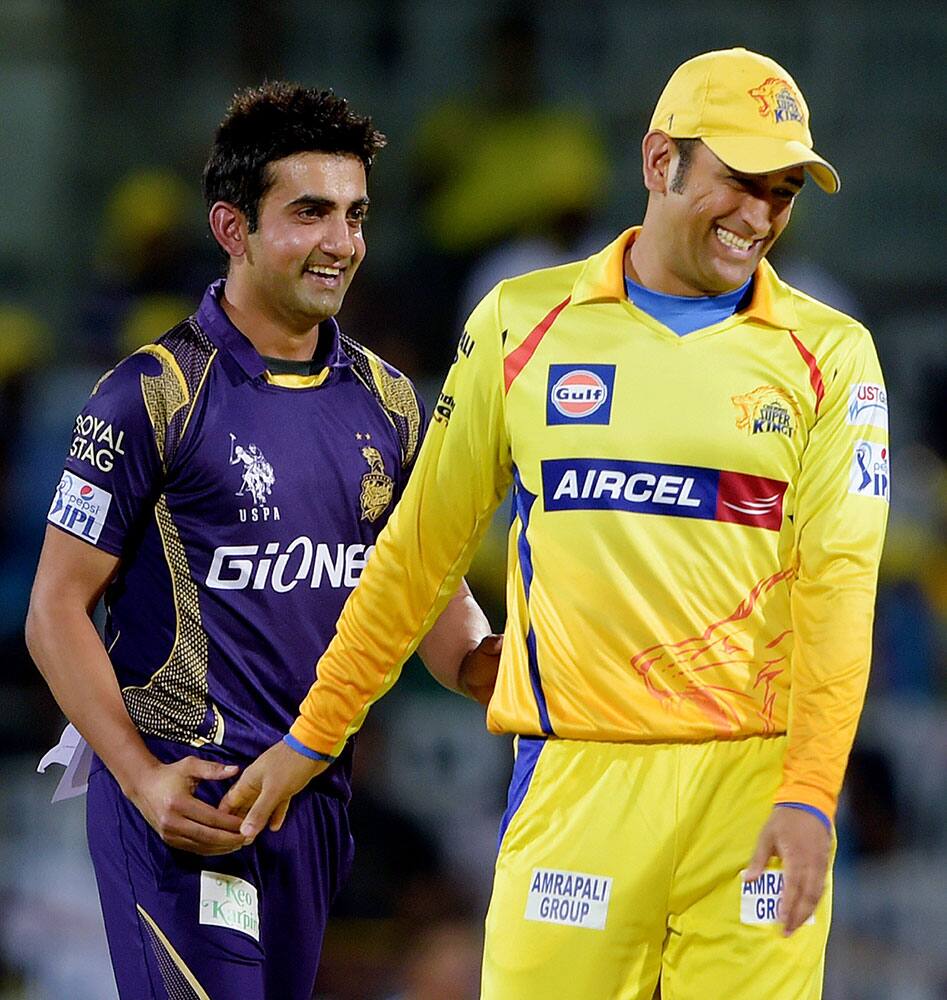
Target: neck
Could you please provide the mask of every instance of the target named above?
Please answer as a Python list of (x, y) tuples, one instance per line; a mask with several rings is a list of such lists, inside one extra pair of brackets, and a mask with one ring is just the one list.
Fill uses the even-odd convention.
[(233, 324), (247, 337), (261, 356), (292, 361), (308, 361), (313, 357), (318, 341), (319, 328), (318, 323), (308, 328), (294, 329), (283, 320), (272, 316), (256, 306), (242, 294), (238, 284), (228, 278), (220, 302), (225, 313)]
[(664, 263), (660, 248), (653, 236), (653, 230), (648, 227), (647, 213), (642, 228), (625, 254), (624, 265), (626, 275), (637, 283), (653, 291), (679, 296), (697, 297), (701, 294), (683, 283)]

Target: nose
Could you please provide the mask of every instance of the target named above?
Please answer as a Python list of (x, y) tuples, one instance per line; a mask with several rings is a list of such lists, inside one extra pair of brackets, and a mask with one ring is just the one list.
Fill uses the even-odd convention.
[(319, 245), (322, 251), (340, 259), (353, 256), (355, 251), (354, 235), (348, 220), (344, 215), (333, 215), (328, 218), (322, 231)]
[(771, 199), (761, 194), (746, 192), (741, 208), (741, 213), (746, 224), (752, 229), (754, 237), (758, 239), (767, 235), (771, 228), (774, 212), (774, 208)]

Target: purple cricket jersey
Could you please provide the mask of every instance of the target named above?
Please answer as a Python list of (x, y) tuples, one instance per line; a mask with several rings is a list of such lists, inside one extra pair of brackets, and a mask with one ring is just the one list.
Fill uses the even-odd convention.
[[(245, 764), (286, 734), (314, 678), (314, 666), (334, 634), (336, 619), (405, 483), (422, 435), (423, 411), (410, 381), (342, 333), (332, 318), (320, 325), (320, 338), (331, 338), (322, 375), (279, 379), (269, 376), (260, 355), (230, 321), (220, 305), (224, 281), (211, 285), (196, 314), (120, 363), (98, 383), (77, 421), (69, 457), (48, 516), (50, 523), (122, 559), (119, 572), (107, 591), (105, 641), (131, 718), (161, 760), (184, 756), (199, 746), (212, 758)], [(318, 789), (347, 799), (351, 755), (347, 752), (316, 781)]]

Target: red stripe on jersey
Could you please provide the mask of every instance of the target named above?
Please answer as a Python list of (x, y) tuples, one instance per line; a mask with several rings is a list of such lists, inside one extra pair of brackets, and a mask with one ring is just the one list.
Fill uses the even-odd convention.
[(505, 391), (508, 392), (514, 380), (530, 360), (545, 334), (571, 299), (571, 295), (552, 309), (548, 315), (536, 326), (519, 346), (509, 355), (504, 360), (504, 371)]
[(795, 335), (791, 330), (790, 334), (796, 347), (809, 369), (810, 375), (810, 381), (816, 396), (815, 411), (817, 415), (825, 393), (822, 374), (815, 358)]

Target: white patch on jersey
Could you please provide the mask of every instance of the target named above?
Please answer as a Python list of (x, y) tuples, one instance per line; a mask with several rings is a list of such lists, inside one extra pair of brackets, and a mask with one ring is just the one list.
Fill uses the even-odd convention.
[(524, 919), (600, 930), (605, 928), (613, 878), (575, 872), (546, 869), (534, 869), (531, 876)]
[[(769, 925), (782, 923), (781, 907), (784, 884), (784, 872), (779, 868), (765, 868), (759, 878), (750, 882), (743, 882), (741, 878), (740, 920), (742, 924), (755, 925)], [(815, 923), (814, 916), (810, 916), (805, 923), (810, 924)]]
[(857, 442), (854, 447), (850, 472), (849, 493), (879, 498), (889, 501), (890, 483), (890, 451), (888, 445), (863, 440)]
[(244, 468), (241, 479), (241, 485), (235, 496), (242, 497), (248, 493), (256, 507), (265, 507), (267, 499), (271, 493), (276, 480), (273, 468), (256, 444), (251, 443), (246, 446), (238, 444), (234, 434), (230, 433), (230, 450), (229, 465), (243, 464)]
[(93, 544), (98, 540), (105, 521), (112, 497), (111, 493), (70, 472), (65, 472), (60, 481), (47, 516), (48, 521)]
[(850, 389), (847, 416), (847, 424), (854, 425), (874, 426), (888, 431), (888, 405), (886, 392), (883, 386), (873, 383), (858, 383), (852, 385)]
[(199, 923), (227, 928), (247, 934), (259, 942), (258, 892), (253, 885), (239, 877), (208, 871), (201, 871)]

